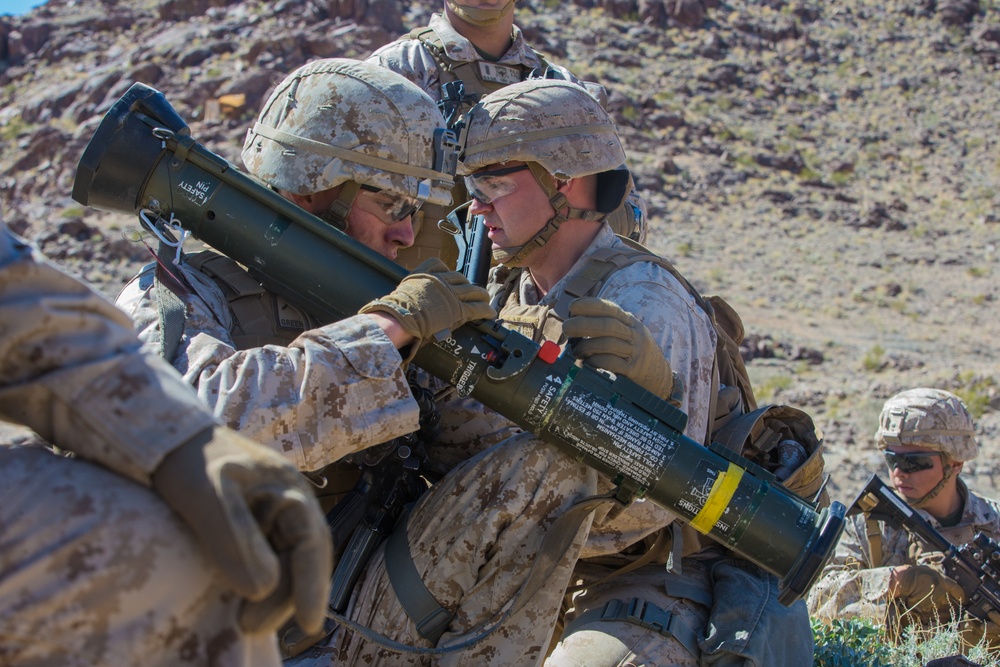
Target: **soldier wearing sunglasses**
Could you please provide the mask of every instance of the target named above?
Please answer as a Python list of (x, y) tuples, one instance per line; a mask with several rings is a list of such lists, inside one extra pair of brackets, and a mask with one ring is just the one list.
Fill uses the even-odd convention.
[[(894, 489), (955, 546), (970, 542), (979, 531), (994, 539), (1000, 538), (1000, 504), (974, 493), (960, 477), (965, 462), (974, 459), (981, 448), (975, 436), (973, 419), (961, 399), (948, 391), (930, 388), (918, 388), (901, 392), (884, 403), (875, 437)], [(826, 621), (839, 617), (866, 617), (879, 622), (888, 621), (890, 629), (899, 632), (905, 627), (935, 627), (956, 617), (964, 598), (958, 584), (943, 573), (940, 553), (931, 551), (907, 532), (858, 515), (848, 522), (835, 556), (808, 597), (812, 614)], [(1000, 641), (1000, 624), (985, 622), (960, 620), (964, 638), (973, 645), (985, 634), (990, 642)]]
[[(433, 334), (493, 315), (486, 292), (436, 261), (423, 264), (393, 292), (359, 314), (336, 323), (318, 322), (261, 285), (245, 268), (216, 252), (180, 253), (176, 264), (169, 259), (147, 266), (122, 292), (116, 304), (133, 317), (145, 344), (171, 361), (222, 421), (280, 452), (305, 472), (323, 470), (324, 496), (351, 489), (355, 479), (343, 480), (336, 461), (359, 450), (418, 430), (419, 406), (410, 389), (404, 361)], [(291, 73), (272, 93), (246, 138), (241, 157), (248, 171), (294, 203), (390, 260), (413, 242), (412, 215), (426, 202), (448, 204), (454, 177), (440, 166), (454, 164), (448, 143), (439, 140), (446, 124), (434, 101), (404, 77), (370, 63), (336, 58), (312, 62)], [(344, 466), (356, 478), (357, 465)], [(385, 304), (407, 304), (394, 310)], [(179, 309), (169, 306), (176, 297)]]

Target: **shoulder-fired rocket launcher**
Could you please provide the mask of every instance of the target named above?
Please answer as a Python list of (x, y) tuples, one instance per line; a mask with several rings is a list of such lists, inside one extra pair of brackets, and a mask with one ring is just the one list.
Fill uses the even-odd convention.
[[(642, 498), (670, 510), (699, 530), (780, 578), (782, 603), (789, 604), (804, 596), (831, 555), (844, 524), (844, 506), (838, 502), (821, 509), (783, 488), (770, 473), (721, 447), (706, 447), (683, 435), (688, 416), (626, 379), (583, 366), (552, 343), (540, 345), (491, 321), (464, 325), (447, 337), (419, 350), (414, 363), (611, 478), (618, 485), (620, 499)], [(361, 306), (392, 291), (407, 271), (286, 200), (259, 181), (199, 144), (161, 93), (136, 82), (108, 112), (85, 151), (76, 174), (72, 197), (82, 204), (109, 211), (136, 213), (146, 210), (178, 224), (205, 243), (247, 267), (263, 285), (327, 323), (355, 314)]]

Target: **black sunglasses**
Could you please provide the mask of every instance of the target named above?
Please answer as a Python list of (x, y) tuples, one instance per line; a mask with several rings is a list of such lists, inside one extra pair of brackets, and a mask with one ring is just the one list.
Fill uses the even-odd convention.
[(933, 457), (940, 456), (942, 452), (922, 452), (898, 453), (887, 450), (883, 452), (887, 466), (890, 471), (897, 467), (902, 473), (911, 473), (930, 469), (934, 466)]

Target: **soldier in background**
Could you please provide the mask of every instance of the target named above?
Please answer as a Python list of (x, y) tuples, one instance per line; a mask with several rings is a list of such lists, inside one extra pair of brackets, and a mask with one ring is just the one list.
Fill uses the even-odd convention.
[(302, 626), (316, 629), (323, 621), (331, 557), (329, 533), (309, 485), (293, 466), (274, 453), (220, 426), (179, 376), (161, 359), (144, 353), (126, 316), (88, 287), (55, 268), (0, 224), (0, 418), (28, 427), (75, 458), (58, 454), (40, 442), (0, 446), (0, 664), (27, 667), (113, 665), (278, 665), (274, 631), (294, 612)]
[[(476, 0), (472, 1), (444, 0), (442, 14), (435, 13), (426, 27), (418, 28), (374, 52), (368, 60), (398, 73), (415, 83), (438, 102), (446, 97), (445, 85), (461, 81), (464, 96), (452, 102), (455, 120), (467, 112), (479, 99), (508, 85), (533, 77), (555, 78), (574, 82), (584, 87), (605, 107), (607, 100), (606, 90), (597, 83), (581, 81), (565, 68), (551, 63), (526, 43), (522, 31), (513, 23), (516, 0)], [(397, 261), (410, 269), (429, 257), (440, 257), (450, 268), (456, 265), (458, 249), (452, 237), (438, 228), (437, 221), (445, 218), (450, 209), (431, 205), (424, 208), (415, 219), (416, 237), (413, 246), (401, 252)], [(610, 223), (615, 232), (642, 243), (645, 236), (645, 205), (636, 193), (632, 193), (621, 209), (613, 214)], [(468, 200), (467, 192), (457, 183), (453, 206), (461, 205)]]
[[(901, 392), (884, 402), (875, 436), (877, 447), (882, 450), (894, 489), (953, 545), (967, 544), (980, 531), (995, 540), (1000, 539), (1000, 503), (973, 493), (959, 476), (965, 463), (980, 453), (973, 420), (962, 400), (950, 392), (932, 388), (917, 388)], [(837, 618), (864, 617), (879, 623), (888, 618), (890, 629), (897, 633), (906, 627), (934, 628), (955, 618), (964, 597), (959, 585), (944, 574), (940, 553), (932, 551), (906, 531), (857, 514), (848, 521), (835, 555), (810, 593), (808, 601), (812, 615), (828, 623)], [(1000, 613), (990, 622), (963, 620), (960, 627), (968, 643), (975, 644), (985, 634), (990, 643), (1000, 643)]]

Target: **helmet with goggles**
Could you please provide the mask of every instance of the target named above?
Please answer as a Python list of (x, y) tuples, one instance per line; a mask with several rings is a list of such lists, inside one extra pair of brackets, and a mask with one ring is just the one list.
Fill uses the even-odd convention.
[[(606, 220), (611, 212), (622, 206), (632, 187), (630, 172), (624, 166), (625, 154), (613, 122), (598, 101), (579, 85), (567, 81), (548, 79), (530, 79), (506, 87), (487, 96), (469, 112), (466, 124), (464, 150), (459, 168), (472, 195), (485, 203), (500, 196), (495, 190), (511, 185), (499, 178), (507, 163), (525, 163), (511, 169), (529, 169), (546, 194), (556, 214), (535, 237), (522, 246), (494, 250), (495, 259), (513, 266), (523, 261), (530, 251), (544, 244), (566, 219)], [(558, 191), (558, 181), (597, 175), (597, 211), (570, 207), (564, 195)]]
[(907, 446), (918, 446), (945, 453), (951, 460), (960, 462), (975, 459), (980, 449), (975, 436), (973, 420), (966, 406), (958, 396), (943, 390), (931, 388), (917, 388), (900, 392), (886, 401), (879, 418), (879, 427), (875, 435), (877, 445), (881, 450), (894, 445)]
[(473, 25), (484, 27), (495, 24), (513, 11), (516, 0), (505, 0), (502, 6), (494, 9), (482, 8), (468, 2), (459, 2), (455, 0), (446, 0), (445, 4), (453, 13), (463, 20)]
[(303, 195), (325, 191), (346, 183), (353, 187), (342, 213), (344, 217), (359, 188), (384, 193), (386, 212), (389, 217), (402, 219), (403, 209), (411, 210), (421, 202), (449, 205), (458, 145), (433, 100), (414, 84), (394, 72), (366, 62), (338, 58), (315, 61), (298, 69), (277, 86), (264, 106), (256, 123), (248, 132), (241, 155), (249, 172), (276, 188)]

